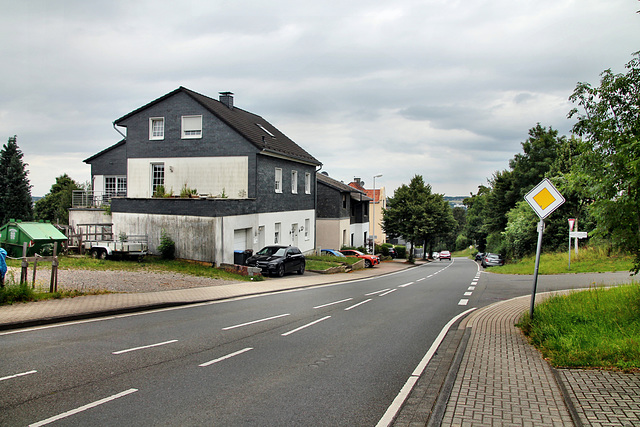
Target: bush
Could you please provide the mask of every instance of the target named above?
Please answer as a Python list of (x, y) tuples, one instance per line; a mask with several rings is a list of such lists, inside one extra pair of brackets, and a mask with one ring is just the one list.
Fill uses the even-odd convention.
[(167, 231), (163, 230), (162, 231), (160, 242), (160, 246), (159, 244), (158, 249), (159, 250), (163, 259), (175, 259), (175, 243), (172, 239), (166, 232)]
[(5, 287), (0, 288), (0, 304), (4, 304), (18, 302), (25, 302), (30, 301), (34, 299), (34, 292), (32, 288), (26, 283), (20, 284), (16, 284), (12, 281), (6, 280)]
[(407, 258), (406, 257), (406, 247), (404, 246), (394, 246), (395, 249), (398, 255), (398, 258), (403, 259)]

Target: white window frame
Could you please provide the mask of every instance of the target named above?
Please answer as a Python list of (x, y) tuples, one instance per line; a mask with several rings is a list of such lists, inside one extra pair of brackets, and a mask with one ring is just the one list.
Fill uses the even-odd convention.
[[(165, 121), (164, 117), (149, 117), (149, 140), (164, 140)], [(155, 129), (153, 125), (157, 123), (161, 123), (161, 126), (159, 128)]]
[(291, 175), (291, 190), (292, 194), (297, 194), (298, 192), (298, 174), (297, 170), (292, 170)]
[[(165, 165), (162, 161), (157, 163), (151, 163), (151, 194), (152, 198), (155, 193), (156, 187), (162, 185), (164, 188), (165, 184)], [(156, 180), (156, 167), (162, 166), (162, 172), (161, 183), (160, 180), (160, 176), (158, 173), (158, 180)], [(165, 189), (166, 192), (166, 186)]]
[(310, 220), (311, 219), (307, 218), (305, 220), (304, 236), (305, 240), (309, 240), (310, 238), (310, 231), (309, 233), (310, 225)]
[(305, 172), (305, 194), (311, 194), (311, 174), (307, 172), (306, 174)]
[(181, 117), (181, 139), (198, 139), (202, 138), (202, 115), (189, 115)]
[(279, 223), (275, 223), (274, 229), (275, 227), (274, 236), (274, 244), (279, 244), (280, 237), (281, 231), (281, 223), (277, 222)]
[(280, 168), (275, 168), (275, 192), (278, 193), (282, 193), (282, 169)]

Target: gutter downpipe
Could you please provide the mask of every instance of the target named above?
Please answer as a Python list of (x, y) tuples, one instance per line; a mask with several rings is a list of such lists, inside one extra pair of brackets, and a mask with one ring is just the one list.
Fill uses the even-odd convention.
[(317, 250), (317, 191), (318, 187), (317, 182), (317, 175), (322, 169), (323, 165), (321, 163), (318, 170), (317, 168), (316, 172), (315, 188), (314, 195), (314, 252), (318, 251)]
[(114, 120), (113, 125), (114, 130), (115, 130), (125, 139), (126, 139), (126, 135), (122, 133), (119, 129), (117, 129), (115, 121)]

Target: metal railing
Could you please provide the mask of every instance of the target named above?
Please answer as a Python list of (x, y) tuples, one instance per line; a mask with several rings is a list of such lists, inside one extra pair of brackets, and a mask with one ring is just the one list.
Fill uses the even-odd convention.
[(74, 190), (72, 194), (72, 208), (97, 208), (109, 205), (113, 197), (126, 197), (126, 192), (108, 192), (96, 191)]

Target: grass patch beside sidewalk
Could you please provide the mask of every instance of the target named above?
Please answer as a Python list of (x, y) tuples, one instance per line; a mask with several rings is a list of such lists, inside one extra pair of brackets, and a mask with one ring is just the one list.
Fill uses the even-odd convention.
[(517, 326), (521, 328), (530, 341), (553, 366), (576, 368), (599, 368), (632, 371), (640, 370), (640, 283), (609, 288), (595, 287), (585, 291), (573, 292), (566, 295), (556, 295), (537, 305), (534, 312), (534, 320), (530, 319), (528, 312), (523, 315)]

